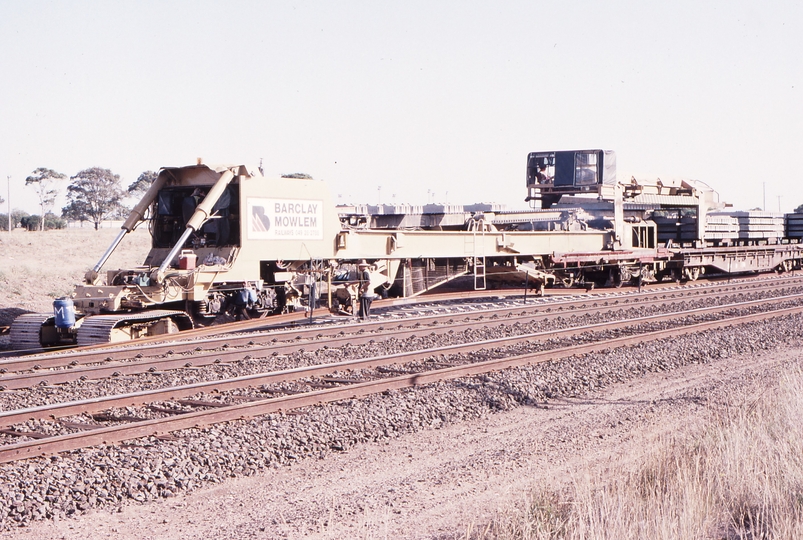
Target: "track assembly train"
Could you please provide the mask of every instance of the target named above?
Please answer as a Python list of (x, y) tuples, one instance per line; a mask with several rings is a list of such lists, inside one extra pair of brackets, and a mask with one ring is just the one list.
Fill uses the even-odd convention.
[[(234, 306), (251, 317), (326, 305), (335, 313), (354, 313), (358, 292), (358, 263), (370, 265), (370, 289), (381, 296), (415, 296), (459, 277), (478, 290), (504, 283), (541, 289), (552, 286), (613, 286), (669, 280), (696, 280), (701, 274), (788, 271), (801, 267), (803, 215), (727, 211), (712, 189), (698, 181), (618, 181), (614, 152), (599, 150), (533, 152), (527, 158), (527, 211), (504, 211), (495, 205), (394, 205), (335, 207), (324, 183), (308, 178), (265, 178), (258, 169), (242, 165), (217, 167), (204, 164), (162, 169), (154, 183), (130, 214), (112, 244), (69, 298), (55, 300), (53, 313), (20, 315), (11, 325), (11, 346), (18, 349), (113, 342), (176, 332), (210, 322)], [(101, 271), (105, 262), (127, 234), (144, 222), (149, 226), (153, 244), (141, 267)]]

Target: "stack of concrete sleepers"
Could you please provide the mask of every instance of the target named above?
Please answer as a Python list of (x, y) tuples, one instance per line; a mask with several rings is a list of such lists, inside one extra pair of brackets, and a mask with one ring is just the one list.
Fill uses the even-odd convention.
[(738, 218), (727, 213), (709, 213), (706, 217), (706, 224), (704, 236), (704, 240), (733, 240), (739, 238), (739, 223)]
[(791, 213), (785, 215), (786, 227), (786, 238), (803, 238), (803, 213)]
[[(730, 212), (714, 212), (709, 214), (706, 229), (707, 236), (711, 226), (711, 235), (718, 235), (735, 234), (732, 239), (749, 240), (775, 239), (784, 237), (785, 233), (784, 218), (783, 214), (763, 211), (732, 211)], [(737, 228), (734, 230), (734, 223)]]

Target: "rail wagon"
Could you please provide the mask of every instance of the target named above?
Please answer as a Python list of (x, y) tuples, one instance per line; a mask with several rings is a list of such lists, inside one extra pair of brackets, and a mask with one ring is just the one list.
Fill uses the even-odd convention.
[[(114, 342), (177, 332), (217, 320), (234, 306), (251, 317), (328, 305), (333, 312), (348, 314), (355, 312), (358, 263), (369, 264), (372, 290), (381, 295), (416, 296), (459, 277), (475, 289), (510, 284), (541, 289), (555, 285), (591, 287), (673, 279), (695, 279), (703, 273), (791, 270), (800, 266), (801, 217), (783, 217), (779, 236), (777, 221), (753, 223), (760, 216), (726, 216), (715, 192), (701, 182), (623, 181), (617, 179), (615, 152), (600, 150), (532, 152), (527, 159), (527, 199), (532, 207), (525, 211), (504, 211), (497, 205), (402, 205), (335, 207), (325, 183), (305, 177), (268, 178), (256, 166), (199, 164), (165, 168), (131, 212), (114, 241), (68, 298), (56, 300), (53, 313), (23, 314), (11, 324), (11, 345), (16, 348)], [(152, 246), (140, 267), (120, 269), (103, 269), (116, 247), (138, 226), (148, 226)], [(775, 236), (741, 235), (742, 225), (747, 233), (767, 232)]]

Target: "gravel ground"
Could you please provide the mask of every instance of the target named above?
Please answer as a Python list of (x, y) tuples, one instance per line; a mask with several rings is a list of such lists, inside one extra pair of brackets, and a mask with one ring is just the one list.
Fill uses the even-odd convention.
[[(412, 351), (476, 341), (489, 340), (572, 327), (647, 316), (666, 312), (655, 306), (639, 308), (632, 308), (594, 314), (557, 316), (548, 320), (527, 324), (517, 323), (495, 328), (479, 327), (461, 332), (438, 335), (429, 335), (426, 328), (422, 327), (420, 336), (403, 340), (383, 337), (375, 344), (342, 347), (276, 356), (261, 357), (256, 353), (238, 362), (153, 373), (148, 373), (97, 380), (76, 381), (68, 384), (0, 392), (0, 410), (11, 410), (67, 401), (134, 392), (141, 390), (191, 384), (296, 367)], [(522, 345), (493, 348), (493, 356), (520, 354), (564, 347), (590, 341), (667, 328), (671, 326), (712, 320), (714, 316), (698, 315), (666, 323), (653, 323), (638, 325), (631, 329), (608, 332), (598, 332), (562, 339), (550, 339)], [(696, 308), (757, 299), (755, 294), (725, 297), (719, 300), (707, 299), (703, 302), (695, 303)], [(444, 359), (458, 361), (479, 360), (483, 358), (465, 358), (462, 354)], [(158, 416), (151, 411), (141, 411), (137, 413), (146, 419)], [(295, 385), (273, 385), (271, 389), (290, 388), (297, 389)], [(251, 397), (263, 395), (258, 390), (245, 393)], [(733, 314), (759, 311), (755, 308), (748, 310), (737, 310)], [(790, 301), (783, 305), (793, 306), (800, 302)], [(243, 347), (244, 355), (249, 355), (248, 347)], [(790, 293), (790, 291), (779, 291), (777, 295)], [(192, 357), (189, 352), (180, 356)], [(679, 304), (676, 309), (688, 307)], [(0, 441), (7, 437), (0, 434)]]
[[(362, 356), (376, 356), (404, 351), (417, 350), (474, 340), (492, 339), (531, 332), (539, 332), (551, 327), (572, 326), (602, 322), (605, 315), (594, 314), (580, 317), (539, 322), (529, 325), (516, 324), (504, 327), (473, 329), (465, 332), (439, 336), (427, 335), (402, 341), (391, 339), (366, 346), (331, 349), (264, 358), (250, 357), (244, 361), (231, 364), (187, 370), (175, 370), (162, 373), (113, 378), (96, 381), (78, 381), (69, 385), (47, 386), (0, 394), (0, 405), (6, 410), (27, 406), (131, 392), (146, 388), (165, 387), (211, 380), (323, 362), (335, 362)], [(426, 361), (404, 365), (405, 369), (420, 370), (432, 369), (431, 361), (466, 363), (575, 345), (582, 343), (660, 329), (681, 324), (682, 319), (668, 323), (654, 323), (638, 325), (631, 329), (590, 333), (579, 336), (493, 348), (473, 354), (460, 354), (432, 357)], [(214, 394), (196, 394), (192, 399), (221, 403), (238, 403), (243, 399), (264, 399), (280, 392), (288, 393), (311, 390), (310, 385), (320, 381), (303, 379), (294, 381)], [(195, 410), (190, 404), (158, 403), (156, 408), (149, 406), (128, 407), (111, 411), (115, 416), (147, 419), (168, 416), (168, 411), (190, 412)], [(16, 427), (22, 430), (55, 435), (71, 433), (72, 429), (59, 422), (32, 420)], [(355, 380), (395, 375), (394, 371), (378, 374), (376, 370), (351, 370), (344, 372), (333, 372), (334, 376)], [(101, 425), (88, 415), (64, 418), (72, 422)], [(576, 370), (574, 373), (593, 390), (597, 382)], [(544, 395), (565, 393), (565, 387), (557, 383), (556, 388), (543, 390)], [(21, 440), (12, 435), (0, 434), (0, 440), (6, 445)], [(644, 314), (621, 310), (616, 318), (636, 317)], [(694, 316), (685, 320), (697, 321), (708, 320), (712, 316)]]
[[(198, 430), (185, 430), (166, 442), (149, 439), (0, 466), (1, 525), (10, 537), (30, 531), (65, 530), (63, 519), (95, 509), (125, 512), (131, 504), (181, 496), (246, 477), (258, 478), (265, 482), (302, 464), (341, 458), (364, 447), (392, 447), (413, 434), (429, 434), (433, 428), (448, 428), (483, 423), (492, 426), (500, 413), (521, 409), (535, 415), (549, 401), (592, 395), (595, 391), (644, 376), (743, 355), (799, 346), (802, 317), (798, 316), (690, 336), (497, 373), (310, 408), (298, 414), (280, 414)], [(277, 515), (252, 530), (215, 530), (214, 538), (268, 538), (333, 532), (319, 508), (306, 513), (296, 504), (297, 519), (290, 521)], [(399, 495), (389, 491), (368, 506), (342, 508), (333, 500), (327, 511), (340, 524), (364, 522), (377, 511), (392, 514), (400, 503)], [(51, 521), (38, 529), (31, 522)], [(349, 484), (358, 480), (351, 476), (343, 479)], [(71, 525), (81, 523), (70, 519), (65, 522)], [(117, 537), (128, 538), (120, 529)], [(239, 514), (236, 508), (225, 511)]]

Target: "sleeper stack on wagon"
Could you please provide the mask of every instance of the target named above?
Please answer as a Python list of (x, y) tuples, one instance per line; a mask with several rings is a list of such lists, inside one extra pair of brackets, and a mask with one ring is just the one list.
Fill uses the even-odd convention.
[(732, 211), (728, 212), (709, 212), (706, 227), (705, 240), (717, 240), (722, 243), (736, 243), (747, 240), (769, 241), (775, 243), (786, 236), (785, 232), (785, 216), (780, 213), (757, 211)]
[(791, 213), (785, 215), (785, 237), (789, 239), (799, 239), (803, 238), (803, 214), (799, 213)]

